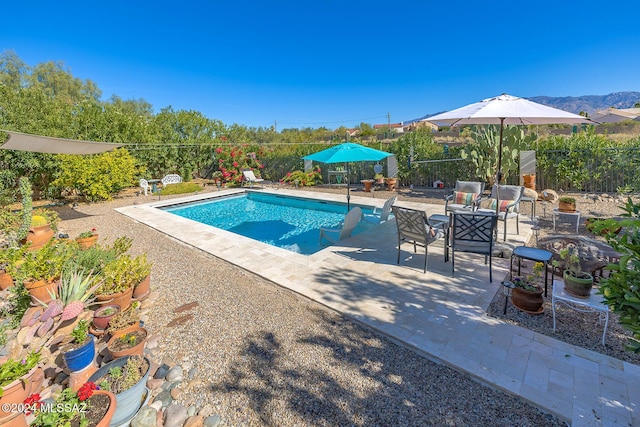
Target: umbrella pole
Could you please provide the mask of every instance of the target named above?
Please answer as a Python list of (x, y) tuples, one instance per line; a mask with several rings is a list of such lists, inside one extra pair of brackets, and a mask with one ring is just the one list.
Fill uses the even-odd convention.
[(350, 187), (349, 183), (350, 181), (350, 177), (349, 162), (347, 162), (347, 169), (346, 167), (347, 172), (346, 181), (348, 193), (347, 194), (348, 211), (350, 211)]
[(499, 142), (498, 161), (497, 165), (496, 182), (497, 185), (496, 190), (496, 215), (499, 215), (500, 203), (500, 185), (502, 177), (501, 168), (502, 151), (503, 143), (503, 138), (504, 118), (500, 118), (500, 125)]

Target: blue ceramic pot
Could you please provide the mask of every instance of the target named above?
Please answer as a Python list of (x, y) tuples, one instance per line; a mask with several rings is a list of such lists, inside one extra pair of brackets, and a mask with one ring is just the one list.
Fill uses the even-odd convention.
[(92, 363), (95, 355), (95, 341), (93, 335), (89, 334), (89, 340), (85, 344), (78, 348), (63, 353), (63, 358), (69, 370), (73, 372), (82, 370)]
[[(110, 427), (128, 425), (129, 421), (136, 415), (148, 394), (146, 387), (147, 380), (149, 376), (149, 368), (147, 371), (137, 383), (130, 388), (119, 393), (115, 394), (117, 403), (115, 412), (110, 423)], [(89, 379), (89, 381), (99, 384), (101, 378), (107, 374), (112, 367), (123, 367), (131, 356), (124, 356), (116, 359), (104, 365), (95, 372)], [(145, 357), (148, 367), (150, 367), (150, 361)]]

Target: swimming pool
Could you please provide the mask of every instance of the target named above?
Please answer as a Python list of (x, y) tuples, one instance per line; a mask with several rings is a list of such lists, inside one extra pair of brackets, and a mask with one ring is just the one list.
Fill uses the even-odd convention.
[[(297, 253), (305, 255), (314, 254), (325, 247), (318, 244), (320, 227), (338, 227), (344, 219), (347, 209), (346, 204), (342, 204), (310, 199), (262, 193), (247, 192), (245, 193), (203, 201), (165, 207), (161, 209), (173, 214), (228, 231)], [(370, 228), (374, 225), (362, 220), (352, 234), (357, 234)], [(372, 213), (372, 207), (360, 206), (365, 214)]]

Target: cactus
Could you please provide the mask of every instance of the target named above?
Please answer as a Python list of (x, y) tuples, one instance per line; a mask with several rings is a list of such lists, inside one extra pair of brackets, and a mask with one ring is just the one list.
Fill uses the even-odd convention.
[(73, 319), (76, 317), (83, 311), (85, 306), (83, 301), (73, 301), (64, 307), (60, 321), (64, 321)]
[[(475, 141), (464, 147), (460, 154), (461, 158), (471, 161), (475, 167), (475, 175), (489, 183), (491, 187), (494, 183), (498, 165), (499, 141), (500, 135), (498, 126), (472, 126), (470, 136)], [(511, 126), (505, 126), (503, 130), (503, 147), (501, 167), (503, 182), (510, 174), (518, 171), (519, 163), (519, 154), (521, 150), (531, 145), (537, 138), (537, 134), (533, 133), (526, 135), (523, 127)]]
[(38, 227), (43, 226), (48, 224), (47, 220), (45, 217), (37, 215), (34, 215), (31, 220), (31, 227)]
[(40, 320), (43, 322), (47, 321), (50, 318), (56, 317), (62, 313), (64, 306), (61, 300), (55, 299), (49, 303)]
[(32, 194), (31, 183), (27, 177), (21, 177), (19, 180), (19, 187), (22, 198), (22, 210), (21, 214), (22, 218), (22, 224), (18, 231), (17, 236), (18, 241), (25, 239), (29, 230), (31, 226), (32, 212)]
[(40, 337), (44, 336), (45, 335), (52, 329), (54, 322), (53, 323), (53, 318), (48, 318), (47, 320), (40, 324), (36, 333)]

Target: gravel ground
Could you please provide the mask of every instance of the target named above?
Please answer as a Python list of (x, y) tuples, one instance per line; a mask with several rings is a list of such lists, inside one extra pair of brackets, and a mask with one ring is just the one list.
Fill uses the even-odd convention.
[[(126, 235), (134, 239), (132, 251), (138, 253), (146, 252), (153, 265), (151, 286), (159, 294), (146, 325), (151, 332), (162, 336), (159, 353), (165, 363), (195, 366), (199, 381), (192, 382), (180, 399), (184, 404), (211, 405), (226, 426), (330, 426), (345, 425), (368, 426), (411, 425), (463, 426), (556, 426), (565, 424), (556, 418), (540, 411), (522, 400), (478, 383), (468, 376), (436, 363), (377, 334), (356, 322), (235, 266), (196, 250), (114, 212), (112, 208), (150, 201), (151, 197), (136, 196), (122, 198), (111, 202), (58, 208), (63, 220), (60, 228), (72, 236), (96, 226), (102, 243), (110, 242), (118, 236)], [(424, 198), (424, 192), (403, 192), (400, 197), (413, 200)], [(174, 313), (176, 308), (192, 302), (198, 304), (189, 311)], [(387, 197), (386, 191), (380, 191), (376, 197)]]

